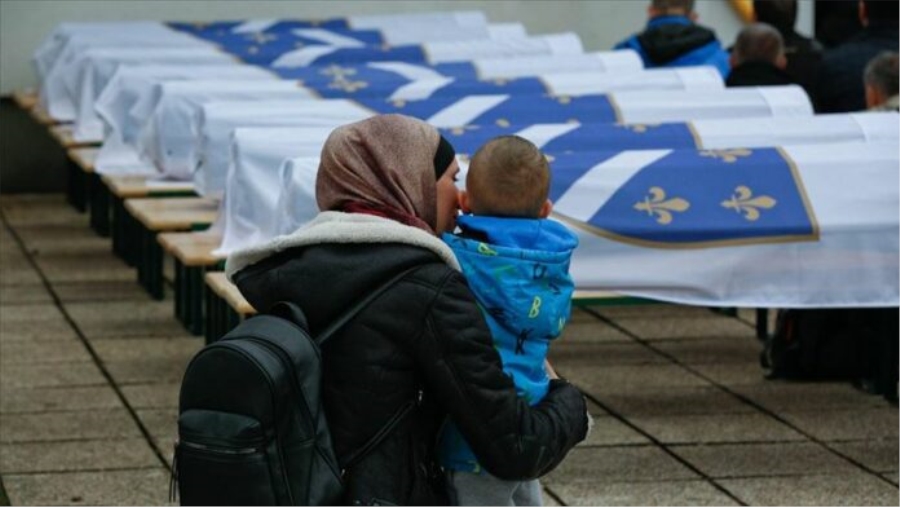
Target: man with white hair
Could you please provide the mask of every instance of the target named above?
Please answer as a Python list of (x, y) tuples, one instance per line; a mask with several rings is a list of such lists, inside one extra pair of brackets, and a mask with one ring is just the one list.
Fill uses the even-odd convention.
[(793, 84), (793, 80), (784, 70), (787, 64), (782, 37), (778, 30), (766, 23), (753, 23), (742, 29), (737, 38), (729, 59), (732, 69), (726, 81), (726, 86), (732, 87), (739, 86), (760, 86)]

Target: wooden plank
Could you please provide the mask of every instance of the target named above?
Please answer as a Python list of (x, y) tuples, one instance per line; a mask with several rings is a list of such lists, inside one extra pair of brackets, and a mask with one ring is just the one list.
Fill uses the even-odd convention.
[(218, 202), (214, 199), (194, 197), (179, 197), (177, 198), (144, 198), (126, 199), (125, 204), (126, 210), (148, 230), (155, 232), (186, 230), (211, 224), (215, 219), (218, 213)]
[(213, 266), (224, 260), (224, 257), (213, 255), (213, 251), (221, 245), (222, 235), (203, 231), (201, 232), (171, 232), (158, 234), (157, 240), (166, 252), (177, 259), (184, 265), (188, 267), (204, 267)]
[(235, 285), (228, 281), (224, 272), (211, 272), (205, 274), (205, 282), (215, 294), (227, 302), (229, 306), (242, 316), (255, 315), (256, 311), (243, 297)]
[(85, 172), (90, 173), (94, 173), (94, 165), (100, 148), (92, 147), (87, 147), (83, 148), (74, 148), (67, 151), (69, 158)]
[(50, 128), (51, 135), (66, 149), (71, 148), (89, 146), (96, 146), (98, 142), (84, 142), (75, 140), (73, 135), (75, 127), (71, 124), (52, 125)]
[(18, 90), (13, 92), (13, 100), (18, 106), (24, 110), (30, 110), (36, 106), (39, 99), (37, 91), (33, 89), (27, 88), (26, 89)]
[(43, 125), (53, 125), (61, 123), (51, 117), (47, 111), (38, 103), (33, 106), (30, 110), (30, 112), (35, 121)]
[(120, 199), (124, 199), (155, 196), (178, 196), (195, 195), (193, 182), (165, 182), (157, 183), (149, 182), (148, 176), (120, 175), (103, 175), (102, 180), (107, 186), (112, 194)]

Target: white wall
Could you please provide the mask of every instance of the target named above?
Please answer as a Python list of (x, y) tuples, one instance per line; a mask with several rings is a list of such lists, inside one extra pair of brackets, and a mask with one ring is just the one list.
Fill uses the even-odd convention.
[[(32, 52), (53, 27), (64, 21), (160, 20), (193, 21), (257, 18), (325, 18), (360, 14), (444, 10), (483, 10), (492, 22), (522, 22), (530, 34), (573, 31), (579, 34), (587, 50), (607, 49), (621, 39), (642, 28), (645, 22), (647, 2), (636, 0), (609, 0), (599, 1), (577, 0), (530, 1), (518, 0), (424, 0), (416, 1), (394, 0), (370, 1), (338, 0), (320, 1), (246, 0), (242, 1), (208, 0), (0, 0), (0, 94), (6, 95), (17, 89), (36, 86), (30, 62)], [(696, 7), (701, 23), (715, 29), (725, 46), (729, 46), (740, 28), (740, 20), (726, 0), (699, 0)]]

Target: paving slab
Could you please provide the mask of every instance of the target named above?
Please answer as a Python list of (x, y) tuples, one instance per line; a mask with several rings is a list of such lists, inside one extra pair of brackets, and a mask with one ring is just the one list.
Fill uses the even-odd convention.
[(639, 391), (662, 391), (670, 387), (677, 387), (700, 386), (709, 385), (706, 381), (677, 365), (665, 364), (641, 365), (612, 365), (601, 367), (586, 365), (570, 365), (563, 362), (555, 365), (560, 375), (566, 378), (583, 390), (600, 398), (609, 393), (619, 393)]
[[(49, 292), (46, 289), (35, 273), (33, 272), (35, 279), (28, 283), (22, 284), (7, 284), (1, 281), (0, 284), (0, 307), (5, 306), (11, 306), (37, 304), (52, 304), (53, 302)], [(0, 274), (0, 280), (5, 276)], [(3, 310), (0, 310), (1, 316)]]
[(730, 387), (733, 391), (774, 412), (850, 408), (857, 408), (862, 409), (883, 407), (887, 405), (886, 401), (881, 397), (868, 394), (854, 388), (850, 383), (845, 381), (825, 382), (797, 382), (778, 379), (779, 380), (768, 380), (752, 385), (738, 385)]
[(168, 502), (169, 473), (161, 467), (148, 469), (105, 471), (101, 472), (9, 475), (3, 477), (4, 486), (13, 505), (173, 505)]
[(731, 498), (708, 482), (699, 480), (680, 480), (678, 481), (654, 482), (649, 483), (645, 482), (586, 482), (555, 484), (550, 488), (568, 505), (594, 506), (599, 505), (652, 505), (656, 506), (681, 505), (740, 505)]
[(898, 412), (896, 406), (887, 405), (883, 408), (874, 408), (863, 410), (820, 410), (796, 412), (782, 412), (781, 416), (800, 429), (824, 441), (858, 440), (871, 439), (898, 439)]
[(614, 318), (614, 322), (635, 335), (647, 340), (701, 338), (753, 337), (756, 333), (752, 327), (734, 318), (716, 315), (711, 313), (708, 317), (662, 317), (649, 319), (645, 318)]
[(569, 343), (579, 343), (630, 342), (632, 338), (603, 322), (596, 317), (578, 308), (574, 308), (572, 312), (570, 320), (567, 324), (559, 341)]
[(77, 335), (55, 305), (34, 304), (33, 305), (0, 306), (0, 340), (24, 340), (28, 341), (35, 340), (56, 340), (77, 339)]
[(47, 279), (52, 284), (63, 282), (116, 281), (123, 282), (127, 281), (134, 282), (136, 278), (135, 270), (127, 265), (121, 259), (115, 258), (105, 253), (100, 254), (92, 252), (88, 253), (67, 252), (43, 254), (37, 257), (36, 261)]
[(120, 386), (122, 393), (128, 401), (129, 405), (136, 409), (155, 408), (169, 408), (178, 406), (180, 388), (181, 386), (180, 381), (176, 383), (157, 383), (126, 385)]
[(164, 336), (169, 337), (182, 336), (186, 338), (190, 336), (173, 317), (173, 304), (171, 300), (161, 301), (130, 301), (83, 303), (73, 303), (66, 305), (67, 310), (84, 334), (90, 338), (118, 338)]
[(78, 223), (87, 228), (90, 218), (84, 214), (76, 213), (60, 194), (39, 195), (33, 194), (28, 195), (4, 196), (4, 202), (0, 203), (0, 208), (3, 212), (8, 223), (15, 228), (28, 225), (43, 224)]
[(83, 362), (53, 363), (24, 363), (4, 364), (0, 370), (0, 380), (5, 388), (57, 387), (98, 386), (107, 385), (107, 381), (94, 362), (87, 361)]
[(761, 444), (739, 444), (672, 446), (671, 450), (692, 464), (709, 477), (722, 478), (804, 475), (816, 473), (839, 475), (856, 473), (860, 468), (817, 444), (809, 442), (795, 442), (797, 443)]
[(42, 442), (66, 440), (80, 440), (122, 438), (139, 438), (141, 434), (136, 424), (126, 410), (122, 409), (115, 410), (99, 410), (61, 413), (55, 412), (31, 414), (0, 414), (0, 442)]
[(97, 235), (89, 228), (79, 223), (72, 224), (46, 224), (17, 227), (16, 232), (23, 244), (26, 252), (38, 259), (46, 255), (85, 254), (89, 253), (112, 258), (109, 238), (104, 238)]
[(719, 414), (755, 412), (755, 408), (718, 388), (707, 386), (695, 386), (693, 387), (668, 387), (658, 390), (615, 392), (605, 392), (597, 396), (598, 401), (615, 412), (627, 417), (654, 416), (668, 416), (698, 414)]
[(16, 286), (23, 285), (36, 285), (40, 286), (43, 282), (38, 273), (21, 255), (17, 253), (5, 254), (0, 264), (0, 286), (12, 285)]
[(591, 343), (559, 341), (551, 344), (549, 358), (552, 363), (563, 363), (569, 366), (576, 365), (602, 367), (610, 365), (634, 365), (667, 363), (668, 360), (644, 346), (634, 341), (622, 342)]
[(646, 481), (658, 482), (683, 479), (699, 479), (697, 474), (657, 447), (653, 446), (629, 446), (627, 447), (586, 447), (573, 449), (556, 469), (542, 479), (545, 484), (553, 488), (558, 484), (571, 484), (581, 482), (595, 483), (599, 482)]
[(765, 377), (765, 373), (758, 362), (743, 362), (739, 363), (719, 364), (710, 363), (698, 364), (692, 364), (691, 368), (712, 381), (717, 384), (730, 387), (752, 385), (750, 386), (762, 385), (769, 382)]
[(53, 288), (60, 300), (63, 304), (83, 302), (130, 301), (150, 301), (150, 297), (133, 276), (130, 280), (106, 281), (64, 282), (53, 283)]
[(699, 339), (653, 341), (654, 347), (676, 359), (681, 364), (719, 364), (746, 363), (757, 365), (760, 351), (762, 347), (759, 341), (755, 337), (747, 336), (734, 336), (730, 337), (705, 338)]
[(897, 472), (900, 467), (898, 467), (898, 440), (889, 438), (887, 439), (870, 440), (859, 442), (832, 443), (831, 447), (869, 468), (879, 472)]
[(177, 428), (178, 410), (177, 405), (166, 409), (147, 409), (135, 410), (138, 416), (150, 434), (154, 444), (162, 453), (169, 464), (173, 462), (174, 448), (174, 444), (177, 439)]
[(737, 414), (718, 414), (636, 417), (628, 418), (631, 422), (660, 441), (667, 444), (731, 442), (785, 442), (805, 440), (803, 435), (783, 424), (765, 415), (757, 413), (741, 413)]
[(642, 444), (640, 445), (650, 444), (650, 440), (618, 419), (612, 416), (592, 414), (593, 420), (593, 425), (591, 431), (586, 440), (577, 445), (580, 447), (588, 447)]
[(860, 472), (850, 475), (818, 475), (738, 479), (723, 479), (718, 482), (748, 505), (846, 505), (850, 506), (873, 505), (898, 505), (898, 488), (888, 483), (879, 477)]
[(176, 383), (181, 381), (189, 361), (204, 344), (202, 339), (178, 337), (176, 338), (137, 338), (122, 340), (97, 339), (92, 342), (93, 347), (118, 385), (153, 382), (168, 383)]
[(705, 307), (690, 306), (673, 304), (644, 304), (642, 305), (602, 306), (603, 305), (590, 306), (591, 310), (608, 318), (615, 319), (639, 318), (650, 319), (654, 319), (670, 317), (689, 318), (719, 318), (721, 317)]
[(0, 459), (0, 473), (5, 474), (51, 472), (72, 471), (88, 471), (142, 468), (151, 468), (161, 464), (145, 439), (113, 439), (67, 442), (51, 442), (9, 443), (3, 444)]
[(0, 389), (0, 412), (5, 414), (33, 412), (76, 411), (86, 411), (119, 408), (123, 408), (121, 401), (116, 395), (111, 386), (105, 385), (101, 386), (46, 388), (10, 388), (4, 384)]
[(5, 341), (0, 341), (0, 365), (44, 363), (88, 362), (92, 360), (83, 343), (78, 340), (50, 341)]

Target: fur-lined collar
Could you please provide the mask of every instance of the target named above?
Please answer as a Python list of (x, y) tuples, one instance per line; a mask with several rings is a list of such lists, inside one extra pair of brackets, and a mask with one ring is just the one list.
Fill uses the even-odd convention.
[(291, 248), (326, 243), (400, 243), (423, 248), (433, 252), (452, 268), (459, 270), (459, 264), (451, 249), (440, 239), (421, 230), (386, 218), (363, 214), (328, 211), (322, 212), (314, 219), (291, 234), (279, 236), (266, 243), (236, 251), (228, 257), (225, 268), (227, 277), (230, 281), (233, 275), (242, 269), (280, 252)]

